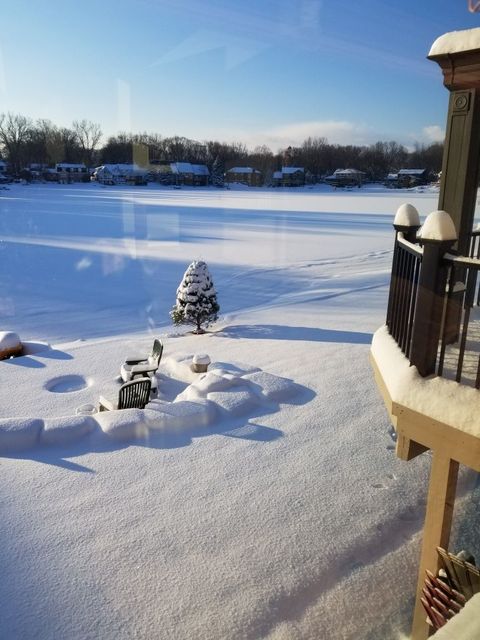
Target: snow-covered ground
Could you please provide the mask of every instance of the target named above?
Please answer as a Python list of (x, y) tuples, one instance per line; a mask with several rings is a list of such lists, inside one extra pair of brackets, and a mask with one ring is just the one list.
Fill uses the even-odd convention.
[[(409, 200), (423, 216), (436, 208), (436, 192), (394, 192), (376, 188), (334, 192), (325, 187), (309, 190), (103, 188), (96, 185), (16, 185), (0, 193), (0, 331), (16, 331), (24, 341), (49, 341), (54, 347), (0, 363), (0, 418), (33, 417), (50, 424), (113, 389), (124, 356), (136, 350), (148, 352), (155, 335), (166, 345), (160, 372), (160, 396), (170, 403), (193, 382), (180, 366), (185, 354), (204, 353), (227, 369), (245, 371), (250, 367), (290, 381), (295, 392), (245, 404), (241, 412), (227, 402), (206, 425), (182, 420), (178, 428), (147, 429), (138, 440), (122, 441), (94, 431), (62, 446), (39, 440), (34, 447), (0, 457), (1, 548), (0, 555), (0, 638), (83, 639), (161, 639), (285, 638), (389, 640), (409, 630), (429, 463), (428, 454), (407, 464), (396, 459), (391, 430), (367, 360), (372, 334), (384, 321), (393, 236), (391, 223), (398, 205)], [(207, 261), (217, 289), (221, 318), (208, 334), (198, 336), (170, 327), (168, 314), (185, 267), (195, 258)], [(454, 536), (469, 543), (469, 523), (478, 525), (471, 489), (474, 478), (464, 473)]]

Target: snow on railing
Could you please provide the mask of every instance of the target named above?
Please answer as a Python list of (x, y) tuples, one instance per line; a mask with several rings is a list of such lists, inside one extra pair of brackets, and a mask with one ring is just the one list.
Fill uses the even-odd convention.
[(471, 233), (469, 256), (459, 256), (452, 249), (457, 236), (450, 215), (443, 211), (430, 213), (421, 229), (418, 214), (412, 205), (402, 205), (395, 216), (394, 227), (396, 232), (386, 324), (390, 333), (404, 354), (423, 376), (434, 374), (454, 378), (458, 382), (480, 388), (480, 336), (477, 323), (471, 323), (471, 308), (480, 305), (480, 228)]

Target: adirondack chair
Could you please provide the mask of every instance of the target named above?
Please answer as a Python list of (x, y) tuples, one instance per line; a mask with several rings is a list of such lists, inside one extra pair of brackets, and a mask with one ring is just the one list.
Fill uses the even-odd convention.
[(443, 571), (437, 576), (427, 570), (421, 601), (428, 616), (427, 623), (436, 630), (446, 625), (449, 619), (461, 610), (467, 601), (480, 591), (480, 569), (473, 564), (473, 558), (467, 559), (460, 554), (457, 556), (437, 546), (437, 551)]
[(108, 399), (100, 395), (99, 404), (99, 411), (133, 408), (138, 408), (143, 409), (150, 399), (151, 381), (150, 377), (142, 377), (142, 378), (129, 381), (122, 385), (119, 390), (118, 398), (115, 402)]
[(122, 365), (120, 374), (123, 381), (127, 382), (134, 379), (142, 377), (147, 377), (151, 378), (152, 384), (152, 390), (156, 391), (157, 385), (155, 374), (159, 367), (163, 351), (163, 345), (161, 341), (155, 338), (153, 345), (152, 351), (149, 355), (141, 357), (130, 357), (126, 359)]

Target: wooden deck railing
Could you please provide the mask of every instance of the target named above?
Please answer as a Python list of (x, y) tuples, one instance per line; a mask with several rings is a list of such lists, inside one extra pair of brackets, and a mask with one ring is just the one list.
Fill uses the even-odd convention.
[(386, 322), (391, 334), (405, 355), (410, 358), (413, 324), (416, 307), (418, 283), (423, 252), (420, 246), (408, 241), (403, 233), (399, 232), (396, 239), (393, 258), (392, 273)]
[[(480, 387), (480, 328), (476, 323), (472, 332), (471, 309), (480, 303), (480, 230), (472, 232), (469, 257), (456, 255), (452, 248), (455, 240), (442, 240), (427, 238), (417, 238), (417, 224), (411, 227), (394, 225), (396, 232), (386, 323), (390, 333), (404, 354), (423, 376), (434, 374), (451, 377), (452, 369), (455, 381)], [(468, 351), (468, 363), (466, 357)]]
[[(478, 304), (480, 294), (478, 274), (480, 270), (480, 259), (457, 256), (446, 254), (445, 261), (449, 269), (449, 274), (445, 305), (445, 318), (443, 323), (437, 370), (438, 375), (444, 375), (445, 359), (448, 347), (451, 346), (449, 368), (455, 367), (455, 380), (460, 383), (473, 382), (475, 388), (480, 389), (480, 353), (475, 354), (480, 336), (470, 331), (471, 310)], [(467, 339), (470, 343), (469, 355), (470, 359), (466, 366), (465, 356), (467, 349)], [(474, 331), (478, 328), (474, 326)]]

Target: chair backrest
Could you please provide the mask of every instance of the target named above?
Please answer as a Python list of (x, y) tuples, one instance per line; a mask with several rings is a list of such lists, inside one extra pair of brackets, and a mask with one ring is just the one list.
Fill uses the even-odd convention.
[(155, 358), (159, 365), (162, 356), (163, 350), (163, 345), (161, 341), (155, 338), (152, 351), (152, 358)]
[(151, 379), (147, 377), (144, 377), (130, 381), (122, 385), (119, 391), (118, 409), (135, 408), (143, 409), (150, 399)]

